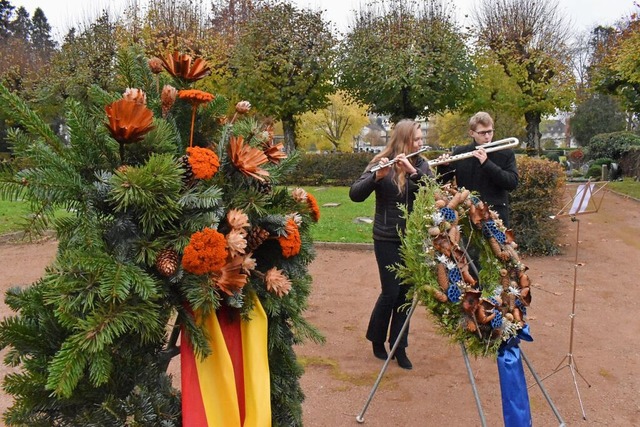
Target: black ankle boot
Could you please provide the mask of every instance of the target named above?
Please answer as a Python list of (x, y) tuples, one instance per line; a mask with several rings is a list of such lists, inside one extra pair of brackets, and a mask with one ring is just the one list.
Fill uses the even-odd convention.
[(388, 356), (384, 343), (379, 343), (373, 342), (372, 344), (374, 356), (379, 359), (386, 360)]
[(395, 352), (394, 357), (397, 361), (399, 366), (404, 369), (409, 370), (413, 369), (412, 368), (412, 364), (408, 357), (407, 357), (405, 348), (397, 348)]

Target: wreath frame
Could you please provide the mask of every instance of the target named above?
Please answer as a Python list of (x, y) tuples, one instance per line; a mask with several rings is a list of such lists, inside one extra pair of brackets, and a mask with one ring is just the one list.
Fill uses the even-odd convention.
[[(441, 186), (431, 179), (425, 177), (422, 181), (411, 211), (403, 207), (406, 224), (405, 232), (401, 236), (401, 253), (402, 263), (392, 267), (404, 285), (412, 286), (407, 298), (411, 300), (416, 293), (419, 302), (426, 307), (436, 324), (438, 333), (447, 337), (453, 342), (464, 344), (469, 354), (484, 357), (496, 357), (502, 344), (515, 337), (526, 324), (526, 313), (531, 301), (530, 281), (526, 272), (529, 268), (521, 262), (512, 233), (504, 227), (496, 212), (491, 210), (476, 194), (462, 188), (458, 189), (449, 185)], [(468, 251), (470, 247), (478, 253), (477, 260), (481, 267), (476, 278), (470, 271)], [(459, 274), (450, 272), (457, 269)]]

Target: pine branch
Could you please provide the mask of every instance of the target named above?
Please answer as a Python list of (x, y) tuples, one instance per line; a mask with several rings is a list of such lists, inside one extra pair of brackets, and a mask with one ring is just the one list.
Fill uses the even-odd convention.
[(57, 136), (51, 129), (49, 125), (44, 122), (39, 116), (28, 107), (26, 103), (15, 94), (11, 93), (3, 84), (0, 84), (0, 111), (4, 112), (7, 116), (11, 118), (23, 126), (31, 133), (42, 138), (48, 146), (58, 153), (61, 153), (63, 149), (63, 144)]

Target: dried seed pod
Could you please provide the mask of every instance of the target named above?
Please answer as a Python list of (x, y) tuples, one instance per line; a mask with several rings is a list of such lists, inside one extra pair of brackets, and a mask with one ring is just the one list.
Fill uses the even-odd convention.
[(448, 301), (448, 299), (447, 295), (440, 291), (436, 289), (434, 289), (433, 292), (433, 294), (436, 300), (443, 303)]
[(436, 268), (437, 280), (437, 281), (440, 287), (443, 291), (446, 291), (449, 285), (448, 275), (446, 269), (445, 265), (439, 262)]
[(439, 227), (435, 226), (434, 227), (430, 227), (428, 230), (429, 235), (433, 237), (435, 237), (439, 235), (440, 234), (440, 230)]

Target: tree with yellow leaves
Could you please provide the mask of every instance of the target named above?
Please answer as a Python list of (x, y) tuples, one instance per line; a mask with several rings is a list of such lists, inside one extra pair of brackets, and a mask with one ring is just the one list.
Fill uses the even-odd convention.
[(354, 138), (369, 121), (367, 117), (367, 108), (349, 99), (345, 91), (339, 91), (329, 96), (329, 104), (326, 108), (311, 112), (304, 113), (300, 116), (297, 137), (301, 147), (308, 149), (313, 145), (320, 150), (334, 150), (342, 152), (353, 152)]

